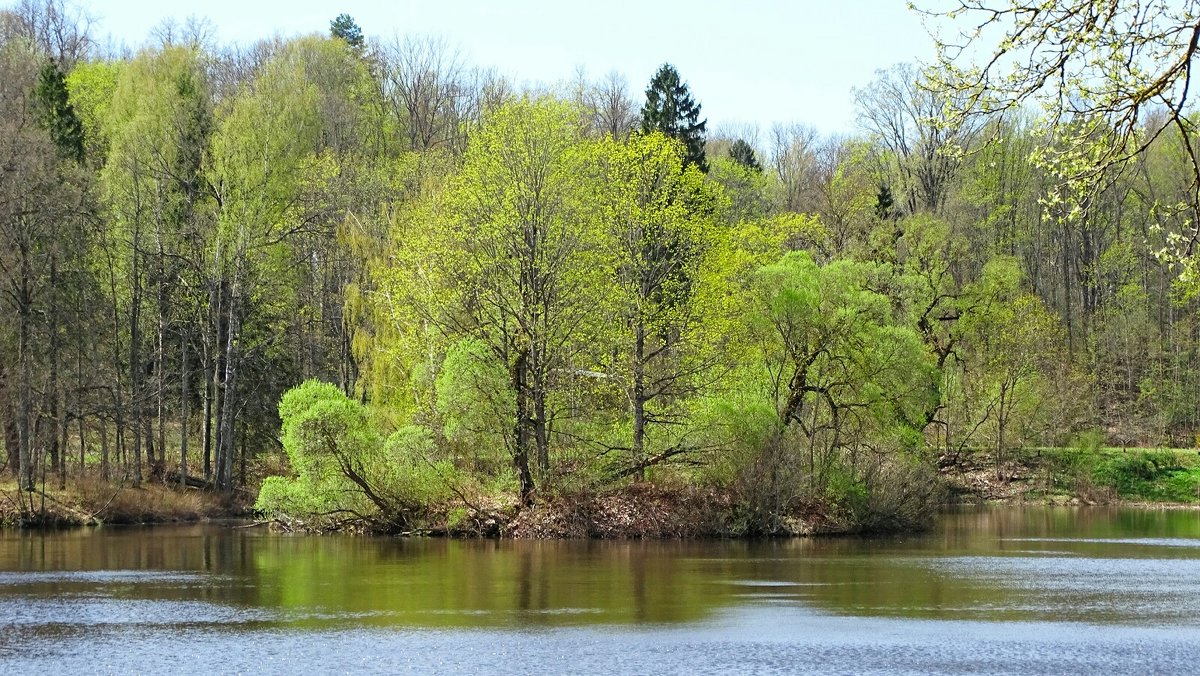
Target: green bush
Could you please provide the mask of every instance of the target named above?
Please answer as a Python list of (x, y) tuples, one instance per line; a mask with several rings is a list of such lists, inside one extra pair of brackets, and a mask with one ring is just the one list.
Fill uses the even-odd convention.
[(268, 515), (315, 521), (318, 528), (323, 521), (353, 518), (384, 530), (406, 529), (418, 525), (430, 507), (448, 498), (457, 473), (449, 461), (435, 461), (432, 435), (424, 428), (415, 426), (403, 427), (383, 441), (372, 423), (367, 408), (349, 398), (333, 385), (310, 380), (287, 392), (280, 401), (283, 446), (296, 476), (266, 478), (255, 507)]

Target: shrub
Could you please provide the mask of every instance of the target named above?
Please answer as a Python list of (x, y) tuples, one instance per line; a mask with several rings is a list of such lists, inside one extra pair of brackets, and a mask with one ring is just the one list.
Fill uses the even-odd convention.
[(349, 516), (380, 529), (395, 530), (415, 527), (427, 513), (430, 505), (447, 498), (455, 473), (450, 463), (433, 461), (433, 438), (426, 428), (412, 426), (402, 428), (383, 441), (371, 421), (366, 407), (348, 398), (334, 385), (309, 380), (286, 393), (280, 403), (284, 448), (296, 477), (267, 477), (260, 492), (255, 508), (270, 515), (321, 521)]

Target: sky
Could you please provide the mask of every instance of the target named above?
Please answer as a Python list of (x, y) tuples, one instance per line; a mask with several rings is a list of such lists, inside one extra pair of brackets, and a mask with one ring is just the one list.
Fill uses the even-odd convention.
[(389, 40), (398, 35), (438, 36), (458, 50), (467, 65), (493, 67), (518, 84), (551, 84), (571, 80), (581, 67), (593, 80), (613, 70), (624, 75), (637, 99), (660, 64), (671, 62), (686, 81), (709, 123), (709, 131), (744, 132), (756, 126), (763, 143), (773, 123), (804, 123), (827, 135), (856, 132), (852, 88), (868, 86), (877, 70), (901, 62), (922, 62), (933, 58), (933, 42), (905, 0), (772, 0), (712, 1), (606, 0), (585, 3), (566, 0), (395, 0), (391, 1), (227, 0), (76, 0), (96, 21), (93, 32), (104, 41), (135, 48), (143, 44), (154, 27), (169, 18), (179, 23), (194, 15), (213, 22), (218, 42), (247, 44), (271, 35), (289, 36), (328, 31), (330, 21), (339, 13), (349, 13), (368, 36)]

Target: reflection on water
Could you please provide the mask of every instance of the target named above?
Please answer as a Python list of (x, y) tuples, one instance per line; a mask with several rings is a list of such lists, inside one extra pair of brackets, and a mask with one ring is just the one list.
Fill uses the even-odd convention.
[(679, 542), (535, 542), (420, 540), (291, 536), (215, 526), (84, 530), (50, 534), (2, 533), (0, 546), (0, 667), (60, 671), (285, 671), (297, 659), (311, 660), (316, 669), (367, 671), (612, 672), (773, 671), (940, 671), (1067, 672), (1140, 670), (1188, 672), (1200, 654), (1200, 511), (1007, 508), (948, 514), (932, 534), (905, 538)]

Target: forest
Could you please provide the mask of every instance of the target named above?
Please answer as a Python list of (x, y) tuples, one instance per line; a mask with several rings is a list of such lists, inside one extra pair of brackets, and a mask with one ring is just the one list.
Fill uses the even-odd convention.
[[(9, 502), (31, 510), (37, 495), (85, 481), (134, 492), (151, 485), (223, 495), (289, 527), (485, 533), (562, 531), (543, 521), (592, 522), (679, 517), (668, 529), (727, 534), (800, 532), (821, 519), (860, 531), (918, 528), (943, 498), (942, 475), (983, 462), (997, 474), (1030, 448), (1195, 448), (1200, 434), (1200, 329), (1193, 250), (1199, 213), (1196, 120), (1186, 102), (1194, 40), (1190, 10), (1151, 16), (1126, 2), (1057, 2), (1051, 14), (1021, 14), (986, 68), (963, 66), (946, 43), (934, 65), (892, 64), (854, 90), (860, 134), (828, 137), (797, 121), (765, 129), (708, 129), (702, 97), (670, 63), (632, 84), (618, 74), (529, 87), (462, 59), (447, 41), (416, 35), (376, 41), (344, 13), (309, 35), (219, 46), (203, 21), (162, 25), (136, 53), (110, 53), (94, 42), (85, 11), (63, 0), (25, 0), (0, 12), (0, 400)], [(1001, 72), (1007, 53), (1033, 54), (1010, 77)], [(929, 14), (971, 33), (971, 18)]]

